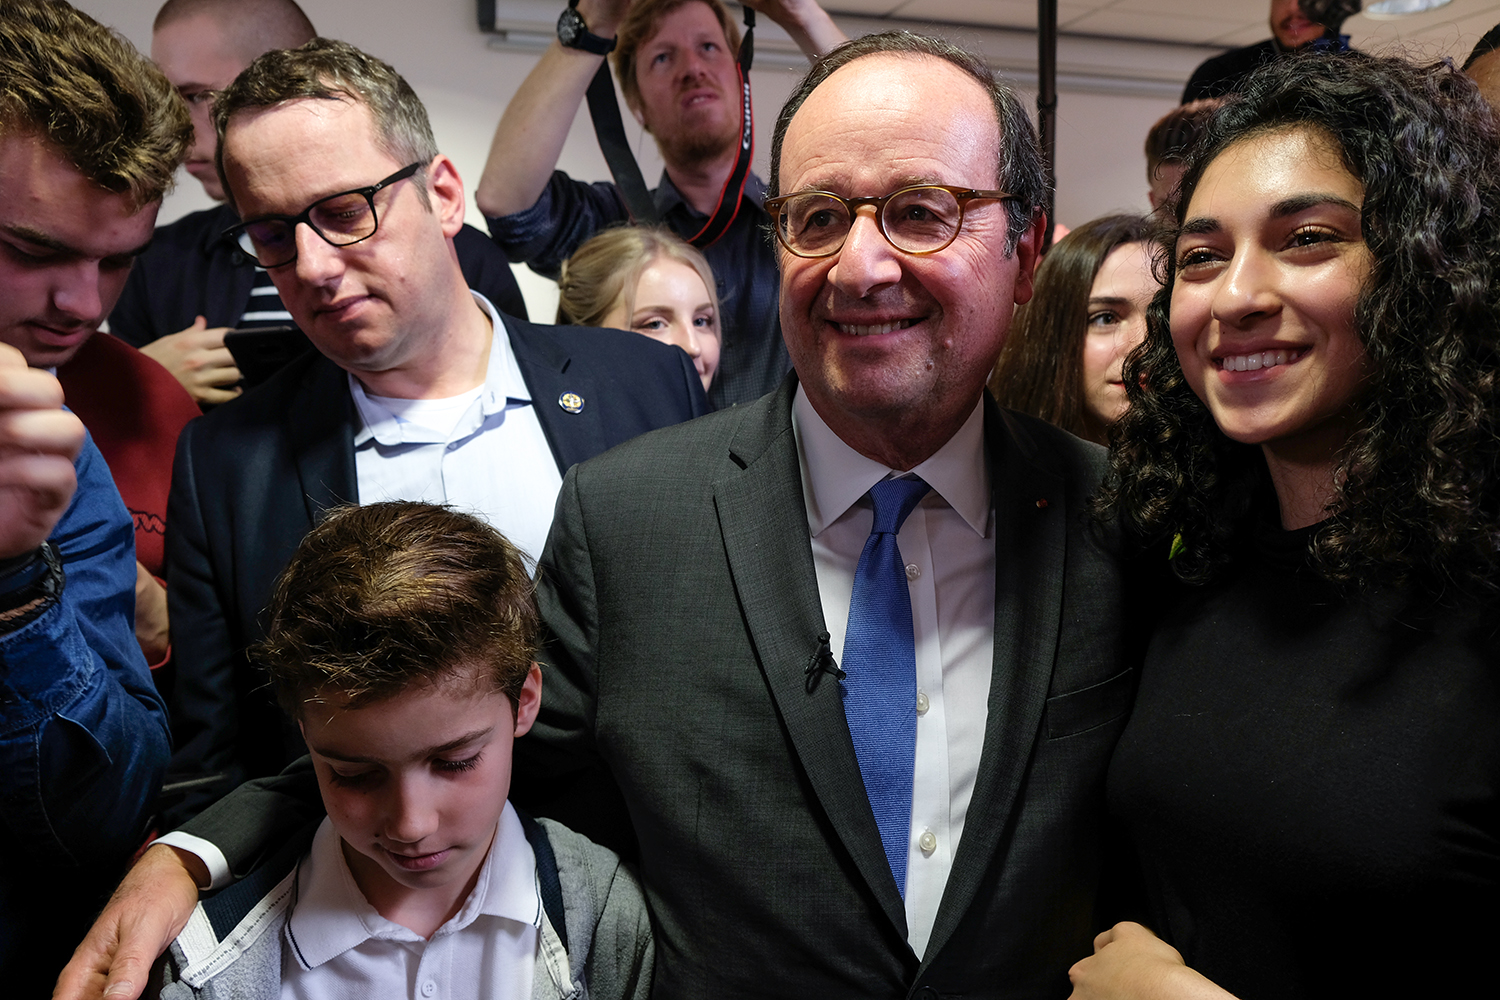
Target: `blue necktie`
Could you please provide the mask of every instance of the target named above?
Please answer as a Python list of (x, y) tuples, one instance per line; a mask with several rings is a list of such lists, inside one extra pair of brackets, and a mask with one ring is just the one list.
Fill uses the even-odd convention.
[(906, 574), (896, 539), (903, 522), (931, 487), (918, 477), (879, 482), (869, 490), (874, 508), (873, 528), (856, 567), (842, 666), (848, 675), (841, 683), (844, 709), (864, 785), (898, 891), (904, 896), (908, 857), (915, 749), (916, 709), (915, 655), (911, 604)]

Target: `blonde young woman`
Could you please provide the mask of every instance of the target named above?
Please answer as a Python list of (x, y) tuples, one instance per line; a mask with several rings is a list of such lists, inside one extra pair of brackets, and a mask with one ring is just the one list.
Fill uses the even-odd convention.
[(586, 326), (599, 326), (630, 330), (683, 349), (693, 360), (706, 391), (713, 381), (720, 355), (719, 303), (714, 276), (706, 259), (698, 250), (666, 230), (646, 227), (622, 227), (605, 230), (585, 242), (563, 266), (557, 322)]

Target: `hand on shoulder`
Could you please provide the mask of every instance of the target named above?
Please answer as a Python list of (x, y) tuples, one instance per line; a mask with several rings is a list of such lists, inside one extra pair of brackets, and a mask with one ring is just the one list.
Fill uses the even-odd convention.
[(61, 974), (53, 995), (55, 1000), (133, 1000), (143, 994), (156, 961), (186, 925), (198, 900), (198, 884), (208, 884), (208, 874), (201, 861), (171, 846), (158, 845), (148, 849), (119, 886)]

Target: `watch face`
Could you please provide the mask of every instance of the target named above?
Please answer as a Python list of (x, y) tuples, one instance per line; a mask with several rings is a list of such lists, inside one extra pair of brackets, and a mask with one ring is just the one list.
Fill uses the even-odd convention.
[(570, 6), (563, 11), (559, 18), (557, 25), (557, 36), (563, 46), (572, 47), (580, 35), (586, 28), (584, 21), (576, 9)]

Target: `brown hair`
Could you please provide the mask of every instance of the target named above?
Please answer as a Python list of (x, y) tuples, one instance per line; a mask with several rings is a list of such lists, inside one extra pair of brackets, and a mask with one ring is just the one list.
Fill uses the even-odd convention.
[(1084, 403), (1082, 356), (1088, 321), (1088, 303), (1093, 282), (1106, 258), (1118, 247), (1148, 240), (1150, 225), (1145, 217), (1131, 214), (1105, 216), (1074, 228), (1044, 256), (1036, 272), (1033, 300), (1019, 308), (988, 384), (999, 404), (1040, 417), (1075, 435), (1104, 443), (1100, 428), (1092, 426)]
[(633, 312), (636, 288), (641, 274), (653, 261), (664, 258), (692, 267), (699, 275), (709, 293), (716, 319), (719, 315), (719, 302), (714, 274), (702, 253), (665, 228), (622, 226), (603, 230), (584, 243), (563, 266), (559, 282), (559, 304), (556, 322), (599, 327), (618, 301), (623, 301), (627, 315)]
[(276, 585), (270, 605), (271, 628), (252, 653), (267, 671), (281, 706), (296, 719), (307, 702), (335, 690), (355, 709), (416, 686), (445, 679), (459, 668), (480, 668), (484, 680), (516, 702), (536, 653), (539, 627), (531, 580), (521, 553), (497, 531), (478, 518), (445, 507), (400, 500), (338, 509), (304, 538)]
[[(390, 65), (345, 42), (319, 37), (295, 49), (267, 51), (255, 59), (214, 102), (212, 117), (217, 137), (216, 166), (231, 206), (235, 199), (224, 175), (223, 152), (227, 123), (236, 112), (270, 107), (295, 99), (353, 100), (368, 107), (373, 118), (380, 147), (400, 164), (428, 163), (439, 154), (427, 112), (411, 87)], [(419, 192), (426, 192), (421, 170), (412, 179)]]
[(54, 0), (7, 0), (0, 4), (0, 135), (35, 134), (53, 145), (88, 179), (113, 193), (128, 194), (133, 207), (141, 208), (162, 198), (193, 137), (188, 109), (161, 71), (118, 34), (65, 3)]
[(630, 7), (617, 33), (617, 42), (612, 56), (616, 75), (628, 107), (637, 110), (641, 109), (641, 96), (635, 70), (635, 58), (638, 47), (655, 35), (662, 18), (688, 3), (702, 3), (711, 9), (722, 27), (730, 55), (737, 56), (740, 43), (739, 30), (721, 0), (636, 0)]
[(1184, 163), (1188, 151), (1201, 133), (1208, 119), (1224, 102), (1224, 97), (1200, 99), (1174, 108), (1156, 122), (1147, 133), (1144, 148), (1147, 164), (1147, 179), (1152, 182), (1156, 181), (1158, 167), (1168, 163)]

